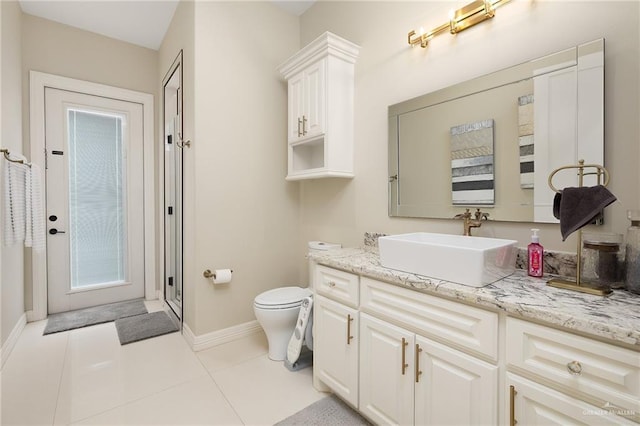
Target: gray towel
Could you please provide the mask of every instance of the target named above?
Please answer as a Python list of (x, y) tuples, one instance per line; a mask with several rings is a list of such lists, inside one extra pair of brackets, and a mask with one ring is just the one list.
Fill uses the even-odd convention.
[(607, 206), (612, 203), (617, 199), (611, 192), (601, 185), (590, 187), (568, 187), (563, 190), (561, 194), (556, 194), (554, 201), (554, 216), (560, 220), (560, 226), (563, 242), (572, 233), (588, 224)]

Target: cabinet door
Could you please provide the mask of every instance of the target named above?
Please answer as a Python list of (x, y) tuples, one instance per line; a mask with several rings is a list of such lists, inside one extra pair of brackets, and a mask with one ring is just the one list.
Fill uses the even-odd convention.
[[(509, 412), (506, 418), (510, 424), (529, 425), (542, 425), (546, 426), (555, 425), (565, 426), (572, 425), (631, 425), (636, 424), (608, 411), (575, 399), (565, 394), (556, 391), (508, 372), (506, 379), (507, 395), (508, 400), (506, 405)], [(511, 395), (511, 386), (513, 386), (513, 395)]]
[(498, 400), (498, 371), (497, 367), (451, 348), (420, 336), (416, 336), (416, 342), (413, 349), (416, 357), (414, 376), (416, 380), (415, 391), (415, 425), (497, 425)]
[(303, 71), (288, 79), (288, 141), (293, 142), (302, 138), (302, 118), (304, 114), (305, 95), (304, 94), (304, 86), (305, 76)]
[(413, 424), (414, 416), (414, 382), (413, 373), (414, 357), (412, 348), (414, 347), (414, 334), (368, 315), (361, 312), (360, 323), (361, 350), (360, 365), (360, 397), (359, 410), (376, 424), (390, 424), (408, 425)]
[(332, 389), (335, 393), (355, 407), (358, 403), (358, 311), (326, 298), (322, 296), (316, 295), (314, 309), (314, 374), (326, 385)]
[(305, 86), (304, 91), (305, 95), (304, 108), (302, 128), (303, 128), (303, 138), (311, 137), (323, 134), (325, 130), (324, 122), (325, 118), (326, 86), (325, 71), (327, 60), (323, 59), (308, 67), (305, 71)]

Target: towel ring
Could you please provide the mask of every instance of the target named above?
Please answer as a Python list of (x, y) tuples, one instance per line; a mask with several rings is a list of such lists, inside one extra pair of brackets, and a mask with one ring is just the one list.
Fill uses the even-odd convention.
[[(609, 174), (607, 170), (603, 166), (596, 164), (584, 164), (584, 160), (579, 160), (579, 164), (575, 165), (563, 166), (558, 168), (551, 172), (548, 178), (548, 184), (551, 189), (557, 193), (561, 193), (561, 191), (554, 187), (552, 183), (553, 176), (558, 172), (562, 170), (569, 169), (578, 169), (579, 182), (579, 186), (582, 187), (583, 183), (583, 177), (589, 175), (597, 175), (598, 184), (600, 184), (601, 176), (604, 176), (604, 180), (601, 184), (606, 187), (609, 182)], [(597, 170), (594, 172), (584, 173), (584, 168), (594, 168)]]

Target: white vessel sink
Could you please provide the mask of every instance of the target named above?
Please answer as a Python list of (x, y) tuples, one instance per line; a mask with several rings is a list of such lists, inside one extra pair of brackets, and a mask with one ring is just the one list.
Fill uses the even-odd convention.
[(380, 237), (378, 240), (381, 266), (397, 270), (444, 280), (475, 287), (482, 287), (512, 274), (515, 270), (515, 265), (517, 250), (516, 245), (517, 241), (501, 239), (420, 232)]

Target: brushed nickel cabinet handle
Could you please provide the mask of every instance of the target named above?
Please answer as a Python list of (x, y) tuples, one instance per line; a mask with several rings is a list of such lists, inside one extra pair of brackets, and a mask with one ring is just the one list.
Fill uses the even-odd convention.
[(347, 319), (347, 344), (348, 346), (350, 344), (350, 340), (354, 338), (353, 337), (351, 334), (351, 322), (355, 319), (353, 318), (352, 318), (350, 314), (348, 314)]
[(406, 348), (408, 345), (408, 343), (405, 338), (402, 338), (402, 363), (401, 374), (405, 376), (405, 371), (408, 366), (406, 362)]
[(420, 352), (422, 352), (423, 351), (418, 344), (415, 344), (415, 382), (419, 384), (419, 379), (421, 374), (422, 376), (422, 371), (421, 371), (419, 366)]
[(514, 386), (510, 384), (510, 405), (509, 424), (510, 426), (514, 426), (517, 424), (517, 420), (515, 418), (515, 396), (517, 393)]
[(301, 125), (302, 125), (302, 121), (299, 117), (298, 119), (297, 128), (297, 135), (298, 137), (302, 136)]
[(307, 120), (306, 116), (303, 115), (302, 124), (302, 134), (305, 135), (307, 134), (306, 126)]
[(577, 361), (572, 361), (567, 364), (567, 368), (570, 374), (575, 375), (580, 375), (582, 371), (582, 367), (580, 363)]

